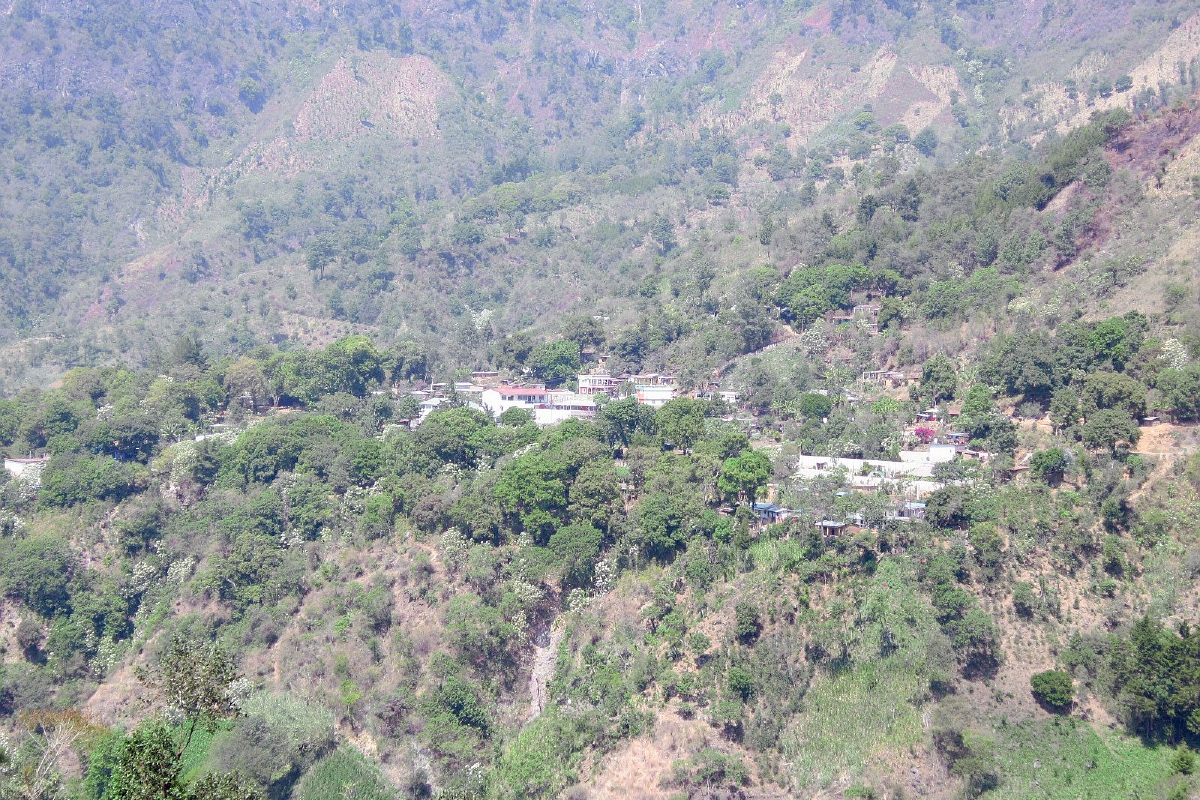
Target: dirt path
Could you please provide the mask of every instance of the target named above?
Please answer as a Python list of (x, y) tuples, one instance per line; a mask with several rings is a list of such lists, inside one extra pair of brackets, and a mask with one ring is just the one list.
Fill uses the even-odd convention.
[(1195, 446), (1186, 443), (1186, 439), (1195, 433), (1195, 426), (1185, 426), (1173, 424), (1162, 424), (1143, 429), (1137, 448), (1132, 453), (1158, 457), (1153, 470), (1141, 486), (1130, 495), (1129, 502), (1136, 503), (1151, 488), (1170, 475), (1178, 458), (1188, 456)]

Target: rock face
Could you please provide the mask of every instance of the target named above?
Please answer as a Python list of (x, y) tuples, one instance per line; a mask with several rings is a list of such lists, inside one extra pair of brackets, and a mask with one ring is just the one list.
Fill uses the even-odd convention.
[(543, 634), (544, 639), (535, 643), (533, 664), (529, 683), (530, 699), (530, 720), (536, 719), (544, 710), (548, 700), (547, 685), (554, 672), (557, 651), (563, 635), (562, 628), (552, 628), (547, 634)]

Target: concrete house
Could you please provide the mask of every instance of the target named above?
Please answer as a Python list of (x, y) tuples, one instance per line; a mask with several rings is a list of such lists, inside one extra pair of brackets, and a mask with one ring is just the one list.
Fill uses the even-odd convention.
[(35, 458), (4, 458), (3, 465), (5, 469), (16, 478), (21, 478), (36, 486), (40, 487), (42, 473), (50, 460), (50, 456), (46, 455)]

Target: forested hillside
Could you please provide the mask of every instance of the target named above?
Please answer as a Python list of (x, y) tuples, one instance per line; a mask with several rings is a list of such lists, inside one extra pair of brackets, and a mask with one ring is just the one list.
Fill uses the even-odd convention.
[(1193, 2), (628, 1), (95, 5), (17, 0), (0, 17), (0, 786), (0, 798), (260, 800), (295, 798), (1184, 798), (1196, 795), (1200, 721), (1200, 289), (1194, 252), (1200, 241), (1200, 17)]
[[(900, 288), (920, 306), (926, 285), (985, 266), (1042, 280), (1042, 267), (1085, 261), (1097, 234), (1125, 233), (1095, 212), (1108, 178), (1092, 163), (1083, 191), (1042, 212), (1062, 180), (1085, 177), (1070, 155), (1042, 190), (997, 194), (1005, 216), (974, 196), (990, 181), (1031, 169), (1096, 110), (1155, 114), (1193, 93), (1198, 24), (1188, 3), (960, 4), (715, 3), (699, 8), (663, 1), (598, 5), (470, 3), (272, 7), (137, 5), (114, 10), (20, 2), (2, 17), (4, 42), (0, 259), (7, 386), (35, 385), (74, 365), (158, 363), (169, 340), (197, 329), (213, 353), (240, 355), (260, 345), (321, 345), (349, 332), (422, 342), (444, 359), (443, 372), (498, 363), (493, 344), (511, 333), (557, 334), (563, 312), (598, 310), (632, 340), (630, 359), (663, 363), (672, 345), (706, 370), (767, 340), (778, 326), (740, 301), (758, 281), (750, 272), (768, 263), (783, 278), (795, 265), (873, 261), (912, 282)], [(1122, 166), (1140, 177), (1182, 167), (1162, 192), (1173, 198), (1190, 193), (1189, 133)], [(1176, 229), (1121, 243), (1117, 251), (1169, 250)], [(1142, 201), (1117, 180), (1117, 213)], [(704, 320), (729, 315), (737, 332)]]

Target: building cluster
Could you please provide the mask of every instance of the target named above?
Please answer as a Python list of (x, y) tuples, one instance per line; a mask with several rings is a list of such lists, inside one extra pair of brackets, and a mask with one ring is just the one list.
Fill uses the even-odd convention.
[[(839, 497), (849, 496), (852, 492), (871, 493), (884, 490), (896, 500), (888, 517), (901, 522), (909, 522), (925, 518), (926, 508), (925, 497), (947, 485), (935, 477), (935, 466), (959, 459), (987, 461), (991, 454), (972, 450), (963, 443), (964, 434), (950, 433), (941, 441), (931, 443), (926, 450), (901, 450), (897, 460), (847, 458), (834, 456), (800, 455), (796, 460), (792, 478), (806, 480), (834, 475), (840, 476), (846, 489), (838, 492)], [(852, 514), (841, 520), (820, 519), (814, 523), (825, 536), (856, 532), (867, 525), (862, 514)], [(771, 503), (754, 503), (753, 511), (760, 524), (770, 524), (802, 516), (801, 510), (782, 507)]]
[(461, 401), (497, 416), (513, 408), (528, 411), (538, 426), (549, 426), (574, 418), (585, 419), (594, 417), (601, 397), (616, 399), (634, 397), (640, 403), (657, 409), (679, 395), (675, 376), (660, 374), (625, 374), (615, 376), (603, 371), (577, 375), (577, 389), (551, 389), (542, 384), (523, 384), (501, 379), (496, 372), (473, 372), (471, 381), (455, 382), (452, 387), (445, 384), (435, 384), (428, 389), (412, 393), (421, 401), (418, 423), (439, 406), (449, 401), (452, 393)]
[(802, 455), (797, 458), (794, 478), (809, 479), (831, 475), (838, 470), (846, 472), (846, 485), (855, 491), (873, 492), (886, 487), (894, 488), (896, 493), (912, 499), (922, 498), (945, 485), (933, 478), (933, 469), (936, 464), (952, 461), (959, 455), (954, 444), (931, 444), (928, 451), (900, 451), (898, 461)]

